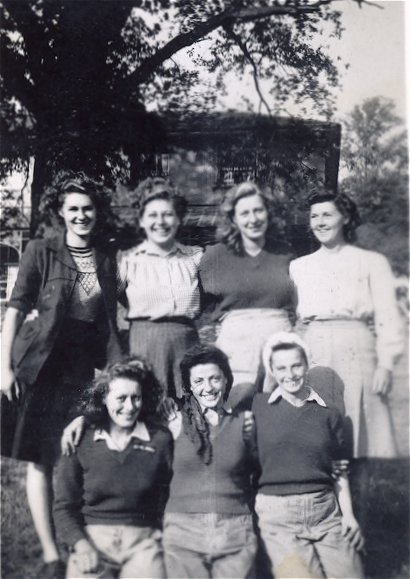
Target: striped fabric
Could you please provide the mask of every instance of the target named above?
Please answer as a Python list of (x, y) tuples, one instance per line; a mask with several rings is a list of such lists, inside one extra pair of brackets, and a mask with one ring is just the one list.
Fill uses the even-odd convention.
[(120, 252), (118, 259), (120, 276), (124, 285), (129, 307), (127, 316), (130, 320), (140, 318), (155, 320), (163, 318), (184, 318), (193, 319), (200, 313), (200, 294), (198, 284), (198, 269), (202, 254), (202, 248), (194, 246), (187, 246), (177, 243), (172, 251), (165, 256), (156, 254), (154, 249), (145, 242), (136, 247), (124, 252)]

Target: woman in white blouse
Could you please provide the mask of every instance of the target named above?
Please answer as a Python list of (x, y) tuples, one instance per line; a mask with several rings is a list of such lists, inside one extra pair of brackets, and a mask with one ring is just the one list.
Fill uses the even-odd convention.
[(298, 315), (301, 322), (308, 327), (304, 336), (311, 349), (314, 362), (332, 368), (344, 382), (344, 398), (347, 420), (352, 432), (353, 457), (366, 457), (391, 458), (395, 456), (396, 448), (387, 396), (392, 386), (392, 371), (394, 363), (402, 348), (400, 320), (395, 298), (394, 279), (387, 259), (379, 253), (359, 248), (351, 244), (359, 218), (355, 204), (345, 195), (322, 194), (314, 193), (309, 199), (311, 229), (320, 246), (316, 252), (292, 261), (290, 267), (290, 274), (296, 286), (298, 295)]
[(124, 284), (128, 303), (127, 319), (131, 322), (129, 338), (130, 353), (141, 357), (151, 364), (166, 393), (170, 396), (180, 398), (182, 394), (179, 363), (186, 350), (199, 340), (193, 321), (200, 311), (200, 295), (198, 283), (198, 269), (203, 250), (199, 247), (187, 246), (177, 242), (176, 235), (187, 208), (187, 200), (178, 194), (170, 183), (161, 178), (148, 178), (139, 185), (136, 192), (138, 196), (139, 225), (146, 238), (141, 244), (119, 254), (119, 273)]

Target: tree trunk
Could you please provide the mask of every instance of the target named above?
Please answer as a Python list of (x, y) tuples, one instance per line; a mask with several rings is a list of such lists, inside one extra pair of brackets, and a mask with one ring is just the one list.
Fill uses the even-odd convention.
[(33, 178), (31, 189), (31, 204), (30, 227), (30, 238), (35, 237), (40, 221), (39, 207), (42, 194), (43, 194), (44, 188), (48, 181), (47, 179), (48, 175), (47, 160), (47, 152), (40, 147), (37, 151), (34, 163)]

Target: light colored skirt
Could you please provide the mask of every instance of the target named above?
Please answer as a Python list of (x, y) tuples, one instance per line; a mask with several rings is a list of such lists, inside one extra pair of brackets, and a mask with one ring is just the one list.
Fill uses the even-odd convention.
[[(303, 336), (311, 351), (313, 364), (330, 367), (343, 382), (344, 390), (344, 403), (346, 414), (347, 433), (351, 431), (351, 442), (354, 457), (367, 457), (394, 458), (396, 454), (396, 446), (388, 400), (387, 396), (381, 396), (372, 392), (372, 382), (377, 363), (375, 344), (375, 337), (366, 324), (358, 320), (330, 320), (328, 321), (314, 321), (309, 324)], [(329, 388), (333, 388), (334, 384), (329, 384)]]
[(229, 359), (234, 378), (233, 386), (243, 383), (255, 383), (261, 364), (261, 354), (264, 344), (271, 335), (280, 331), (292, 331), (287, 311), (279, 309), (257, 308), (259, 309), (241, 309), (232, 311), (222, 320), (216, 345), (226, 353)]

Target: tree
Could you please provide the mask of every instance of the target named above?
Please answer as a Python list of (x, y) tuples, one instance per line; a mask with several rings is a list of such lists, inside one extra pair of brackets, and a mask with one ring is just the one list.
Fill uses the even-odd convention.
[[(319, 39), (324, 22), (333, 25), (333, 36), (341, 36), (339, 13), (329, 6), (332, 0), (213, 0), (202, 2), (192, 0), (2, 0), (1, 70), (4, 105), (2, 114), (3, 156), (14, 164), (31, 155), (36, 158), (32, 188), (32, 233), (37, 227), (39, 201), (44, 186), (61, 166), (86, 168), (112, 181), (122, 171), (127, 172), (140, 154), (151, 151), (157, 141), (165, 137), (165, 130), (155, 116), (147, 114), (148, 109), (186, 114), (190, 111), (213, 106), (219, 92), (223, 92), (226, 72), (233, 71), (241, 77), (251, 71), (265, 110), (277, 112), (291, 97), (299, 103), (310, 97), (319, 112), (328, 116), (332, 111), (331, 89), (338, 84), (337, 69)], [(261, 93), (259, 79), (270, 79), (276, 109)], [(181, 49), (191, 47), (191, 67), (183, 66), (173, 58)], [(214, 74), (212, 83), (198, 85), (201, 69)], [(201, 40), (209, 43), (206, 56), (196, 53), (192, 47)], [(138, 177), (138, 167), (132, 173)]]
[(359, 240), (363, 245), (377, 250), (381, 248), (391, 260), (396, 271), (404, 274), (408, 268), (408, 163), (406, 131), (402, 120), (395, 114), (393, 101), (380, 97), (374, 97), (363, 101), (361, 105), (356, 105), (344, 123), (343, 131), (341, 159), (346, 175), (341, 183), (341, 189), (351, 195), (358, 204), (364, 224), (359, 233)]

